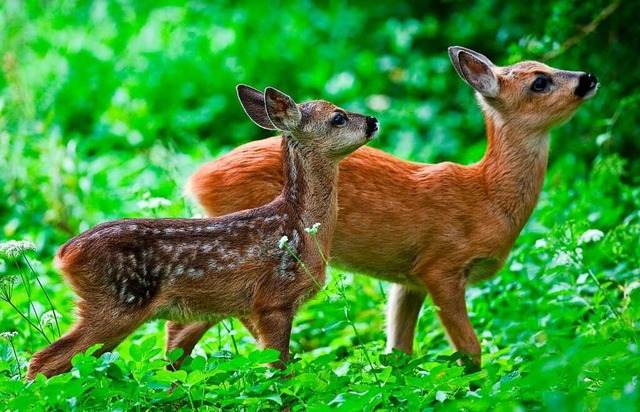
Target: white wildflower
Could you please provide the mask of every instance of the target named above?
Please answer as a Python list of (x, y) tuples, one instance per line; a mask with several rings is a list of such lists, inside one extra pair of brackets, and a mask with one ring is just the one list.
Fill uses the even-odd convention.
[(285, 235), (286, 236), (281, 236), (283, 237), (279, 240), (278, 247), (279, 249), (283, 249), (287, 244), (289, 240), (287, 236)]
[(590, 243), (594, 243), (599, 241), (604, 237), (604, 233), (601, 231), (597, 229), (589, 229), (581, 235), (578, 241), (579, 244)]
[(571, 252), (563, 250), (558, 251), (553, 258), (551, 263), (552, 267), (563, 266), (570, 266), (582, 261), (583, 257), (583, 252), (582, 248), (578, 247)]
[(10, 258), (15, 258), (19, 256), (24, 252), (30, 250), (35, 251), (37, 246), (33, 243), (28, 241), (22, 241), (10, 240), (10, 241), (0, 244), (0, 255), (4, 255)]
[(569, 253), (565, 252), (567, 251), (562, 251), (557, 252), (553, 258), (552, 261), (552, 265), (553, 267), (562, 266), (568, 266), (572, 264), (572, 259)]
[(9, 342), (13, 341), (13, 340), (16, 336), (17, 338), (18, 332), (14, 331), (10, 332), (4, 332), (0, 333), (0, 337), (5, 339), (9, 341)]
[(576, 247), (574, 251), (575, 253), (576, 258), (581, 261), (583, 258), (583, 249), (579, 247)]
[(309, 234), (313, 236), (316, 236), (318, 232), (319, 226), (320, 228), (320, 223), (314, 223), (311, 228), (305, 228), (304, 230)]
[(41, 318), (40, 319), (40, 326), (44, 328), (45, 327), (49, 325), (54, 324), (56, 319), (61, 317), (60, 313), (54, 310), (50, 310), (42, 314)]
[(547, 244), (547, 241), (544, 239), (538, 239), (535, 243), (535, 248), (538, 249), (542, 249), (546, 248)]
[(9, 276), (6, 276), (0, 277), (0, 289), (3, 289), (7, 287), (13, 287), (17, 282), (18, 281), (17, 276), (13, 275)]
[(156, 209), (162, 206), (166, 206), (167, 207), (171, 205), (171, 203), (168, 199), (160, 197), (152, 197), (147, 199), (141, 200), (137, 202), (137, 206), (141, 209)]

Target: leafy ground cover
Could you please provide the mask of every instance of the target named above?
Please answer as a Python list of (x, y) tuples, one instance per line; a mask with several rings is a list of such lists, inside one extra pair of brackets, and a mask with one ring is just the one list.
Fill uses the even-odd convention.
[[(322, 7), (309, 1), (290, 4), (158, 1), (26, 2), (14, 0), (0, 4), (0, 199), (0, 405), (2, 410), (276, 410), (287, 404), (294, 410), (617, 410), (640, 410), (638, 330), (640, 326), (640, 193), (637, 121), (640, 95), (635, 64), (640, 30), (633, 20), (640, 10), (637, 2), (579, 2), (563, 0), (536, 5), (525, 2), (444, 2), (410, 5), (336, 1)], [(539, 204), (507, 263), (495, 278), (469, 288), (468, 305), (483, 348), (483, 370), (469, 373), (458, 365), (429, 301), (419, 320), (415, 355), (384, 354), (384, 307), (388, 284), (359, 275), (332, 271), (328, 288), (300, 311), (293, 330), (291, 380), (264, 365), (277, 354), (261, 350), (236, 320), (225, 321), (209, 331), (181, 371), (169, 372), (163, 348), (163, 321), (145, 324), (113, 352), (99, 358), (80, 353), (70, 373), (25, 384), (23, 378), (29, 357), (72, 325), (74, 295), (50, 265), (55, 249), (70, 237), (102, 221), (124, 217), (191, 216), (199, 211), (181, 194), (185, 179), (203, 162), (243, 142), (265, 136), (246, 119), (234, 96), (234, 84), (273, 85), (301, 100), (323, 97), (353, 110), (375, 113), (384, 128), (376, 145), (399, 156), (425, 162), (450, 160), (467, 163), (479, 160), (485, 147), (482, 120), (469, 88), (460, 81), (448, 63), (445, 47), (455, 44), (471, 47), (504, 64), (526, 58), (545, 59), (551, 66), (596, 72), (603, 85), (596, 98), (585, 105), (571, 122), (553, 132), (549, 173)]]

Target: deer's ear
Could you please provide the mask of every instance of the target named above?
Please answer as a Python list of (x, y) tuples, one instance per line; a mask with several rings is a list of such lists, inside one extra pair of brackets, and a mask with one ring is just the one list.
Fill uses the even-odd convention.
[(277, 128), (283, 131), (292, 131), (298, 128), (302, 119), (302, 115), (296, 103), (292, 98), (272, 87), (267, 87), (265, 90), (265, 104), (267, 113), (270, 120)]
[(270, 120), (266, 110), (264, 94), (260, 91), (245, 85), (241, 84), (237, 86), (237, 94), (241, 104), (245, 112), (252, 121), (262, 128), (269, 130), (277, 130), (277, 129)]
[(479, 93), (486, 97), (495, 98), (499, 93), (499, 82), (497, 77), (492, 68), (495, 66), (487, 57), (472, 50), (457, 46), (448, 48), (449, 56), (454, 67), (457, 72), (462, 79)]

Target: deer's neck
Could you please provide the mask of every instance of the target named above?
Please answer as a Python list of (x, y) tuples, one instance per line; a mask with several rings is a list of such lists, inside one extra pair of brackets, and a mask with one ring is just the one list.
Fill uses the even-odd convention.
[(305, 228), (310, 228), (316, 223), (321, 223), (316, 237), (324, 254), (328, 256), (331, 238), (335, 227), (337, 216), (337, 189), (338, 163), (328, 159), (316, 152), (312, 148), (302, 147), (293, 139), (284, 135), (282, 146), (284, 169), (284, 183), (283, 196), (290, 209)]
[(548, 159), (549, 139), (549, 130), (528, 131), (515, 121), (503, 121), (496, 116), (485, 112), (485, 118), (488, 140), (487, 150), (484, 157), (477, 165), (480, 169), (486, 185), (486, 189), (489, 197), (513, 223), (519, 232), (529, 218), (537, 203), (544, 181)]

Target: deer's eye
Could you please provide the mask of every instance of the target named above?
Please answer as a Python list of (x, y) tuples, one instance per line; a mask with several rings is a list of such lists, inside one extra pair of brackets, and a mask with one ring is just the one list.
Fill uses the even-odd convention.
[(550, 79), (546, 77), (541, 76), (537, 78), (536, 78), (532, 84), (531, 85), (531, 90), (535, 92), (541, 92), (545, 91), (548, 87), (550, 82)]
[(346, 116), (341, 113), (336, 113), (333, 118), (332, 120), (332, 124), (338, 127), (342, 127), (346, 125), (348, 120)]

